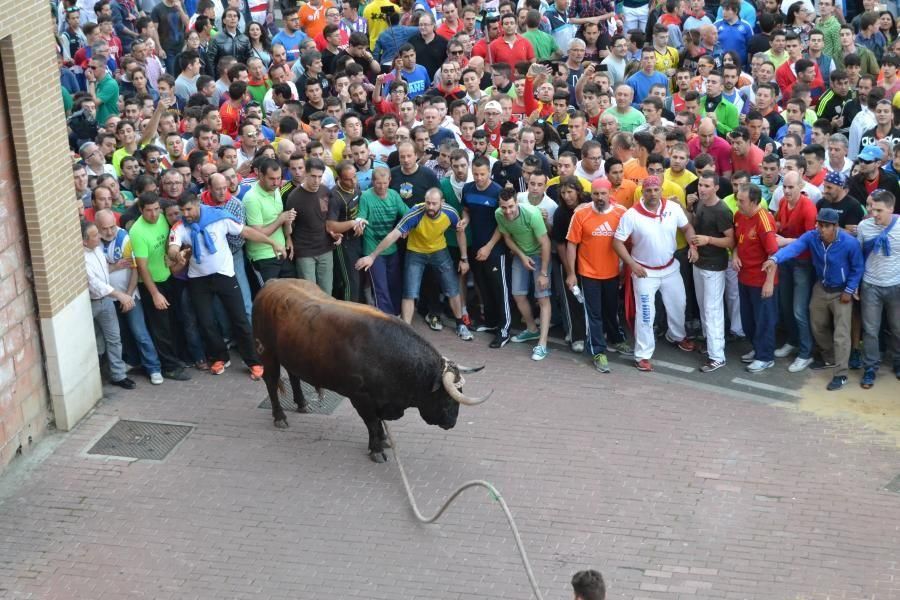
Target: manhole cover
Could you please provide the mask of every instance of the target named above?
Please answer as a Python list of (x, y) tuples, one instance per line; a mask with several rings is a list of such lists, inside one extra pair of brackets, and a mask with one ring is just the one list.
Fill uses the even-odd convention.
[(88, 452), (90, 454), (153, 460), (161, 460), (194, 428), (190, 426), (139, 421), (121, 420), (112, 426)]
[[(317, 393), (313, 387), (305, 382), (301, 382), (301, 386), (311, 414), (329, 415), (333, 413), (340, 404), (344, 398), (336, 393), (329, 390), (324, 390), (324, 399), (320, 402)], [(286, 412), (291, 412), (296, 410), (296, 404), (294, 401), (290, 383), (287, 377), (281, 377), (282, 391), (279, 396), (282, 409)], [(271, 410), (271, 405), (267, 393), (265, 398), (258, 408)]]
[(897, 475), (894, 479), (885, 486), (885, 490), (893, 492), (900, 493), (900, 475)]

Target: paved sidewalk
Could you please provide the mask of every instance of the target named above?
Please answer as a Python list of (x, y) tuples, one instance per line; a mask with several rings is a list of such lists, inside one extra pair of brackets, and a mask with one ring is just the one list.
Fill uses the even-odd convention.
[[(517, 520), (546, 599), (572, 598), (568, 580), (577, 569), (596, 567), (605, 574), (612, 599), (740, 598), (779, 599), (900, 599), (900, 494), (884, 489), (900, 472), (899, 438), (880, 433), (877, 413), (866, 422), (805, 412), (796, 405), (705, 385), (699, 373), (690, 377), (644, 374), (614, 361), (612, 375), (594, 373), (586, 360), (556, 349), (544, 363), (533, 363), (522, 344), (489, 351), (485, 334), (466, 344), (447, 331), (422, 331), (448, 356), (466, 363), (488, 363), (485, 372), (468, 377), (467, 393), (497, 390), (488, 404), (462, 408), (457, 428), (447, 432), (424, 424), (414, 410), (392, 427), (424, 513), (432, 513), (460, 483), (485, 478), (501, 489)], [(266, 394), (263, 384), (251, 382), (237, 362), (223, 377), (196, 374), (190, 383), (153, 387), (142, 377), (135, 392), (114, 391), (76, 431), (47, 440), (36, 452), (53, 450), (43, 461), (22, 459), (0, 478), (0, 598), (71, 599), (322, 599), (326, 598), (419, 599), (530, 598), (530, 590), (503, 515), (484, 491), (468, 492), (432, 527), (413, 521), (395, 464), (377, 465), (367, 460), (365, 427), (345, 400), (332, 416), (288, 414), (290, 430), (274, 430), (270, 413), (257, 407)], [(163, 462), (128, 461), (87, 456), (85, 452), (118, 418), (190, 423), (197, 427)], [(900, 405), (900, 385), (885, 376), (878, 389)], [(822, 392), (816, 379), (804, 389), (813, 406)]]

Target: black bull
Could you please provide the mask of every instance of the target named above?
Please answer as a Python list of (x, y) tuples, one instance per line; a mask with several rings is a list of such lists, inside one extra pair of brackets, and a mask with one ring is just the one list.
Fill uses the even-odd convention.
[(399, 419), (407, 408), (417, 408), (425, 423), (449, 429), (455, 426), (460, 403), (469, 405), (481, 403), (491, 394), (473, 400), (462, 393), (463, 373), (479, 370), (460, 366), (444, 358), (407, 324), (367, 306), (333, 299), (311, 283), (297, 278), (270, 281), (258, 294), (253, 305), (253, 329), (257, 348), (265, 372), (264, 376), (276, 427), (285, 428), (288, 424), (279, 400), (280, 368), (286, 368), (299, 413), (308, 409), (299, 380), (305, 381), (319, 389), (329, 389), (348, 398), (368, 428), (370, 457), (378, 463), (387, 460), (383, 450), (387, 445), (382, 421)]

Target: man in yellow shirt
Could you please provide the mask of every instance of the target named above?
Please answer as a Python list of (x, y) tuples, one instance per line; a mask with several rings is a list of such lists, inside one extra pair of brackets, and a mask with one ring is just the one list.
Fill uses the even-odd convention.
[(363, 16), (368, 25), (368, 31), (370, 51), (374, 51), (378, 37), (388, 28), (388, 24), (387, 13), (394, 12), (400, 13), (401, 9), (390, 0), (374, 0), (364, 7)]
[(473, 340), (472, 334), (463, 322), (463, 318), (457, 270), (447, 247), (445, 233), (448, 228), (455, 228), (460, 254), (458, 270), (461, 274), (467, 273), (469, 268), (464, 228), (459, 228), (460, 218), (456, 210), (444, 203), (442, 192), (437, 188), (431, 188), (426, 193), (424, 202), (412, 206), (395, 227), (368, 256), (363, 257), (357, 262), (358, 268), (368, 269), (381, 252), (392, 245), (402, 236), (407, 235), (407, 249), (405, 258), (401, 316), (406, 322), (411, 324), (416, 301), (419, 297), (425, 268), (430, 266), (438, 276), (442, 293), (447, 297), (456, 322), (456, 334), (465, 341)]
[(689, 150), (687, 144), (679, 143), (673, 145), (669, 151), (670, 163), (670, 167), (665, 170), (665, 181), (675, 183), (685, 190), (689, 184), (697, 180), (697, 175), (686, 169), (689, 158)]

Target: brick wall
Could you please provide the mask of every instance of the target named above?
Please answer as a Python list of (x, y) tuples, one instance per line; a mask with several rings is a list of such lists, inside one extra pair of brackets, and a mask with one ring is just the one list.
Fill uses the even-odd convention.
[[(86, 289), (86, 284), (66, 134), (49, 8), (47, 0), (0, 0), (0, 64), (1, 68), (0, 109), (0, 470), (10, 461), (21, 444), (24, 450), (46, 430), (50, 415), (39, 324), (51, 319), (74, 301)], [(84, 340), (63, 340), (77, 348)]]
[(20, 448), (26, 448), (45, 431), (49, 416), (48, 401), (42, 366), (40, 339), (31, 276), (31, 269), (21, 200), (17, 181), (14, 148), (9, 124), (6, 93), (0, 68), (0, 467), (8, 463)]

